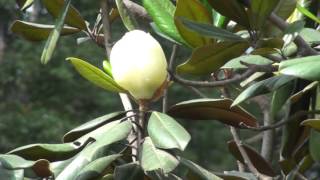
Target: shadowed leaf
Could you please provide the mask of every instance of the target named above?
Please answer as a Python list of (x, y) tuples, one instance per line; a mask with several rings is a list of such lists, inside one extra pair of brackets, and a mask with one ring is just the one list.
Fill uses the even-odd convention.
[(124, 4), (122, 0), (116, 0), (115, 3), (116, 1), (117, 8), (123, 23), (124, 23), (125, 27), (130, 31), (134, 30), (135, 29), (139, 26), (138, 25), (135, 18), (134, 17)]
[(233, 59), (228, 62), (223, 66), (220, 68), (229, 69), (227, 68), (234, 69), (247, 69), (248, 67), (240, 63), (242, 62), (240, 61), (251, 64), (264, 65), (272, 64), (274, 62), (264, 57), (257, 55), (245, 55)]
[(141, 168), (138, 163), (134, 162), (126, 164), (124, 164), (116, 167), (114, 171), (114, 179), (117, 180), (134, 180), (143, 179), (144, 177), (144, 173), (142, 169)]
[[(270, 163), (265, 160), (262, 156), (253, 149), (246, 145), (241, 144), (243, 145), (242, 146), (246, 152), (250, 159), (250, 160), (255, 168), (261, 173), (272, 177), (276, 176), (276, 174), (272, 167)], [(244, 160), (235, 142), (234, 141), (230, 141), (229, 140), (228, 145), (229, 150), (236, 159), (243, 163), (244, 163)]]
[[(54, 26), (52, 25), (47, 25), (34, 23), (17, 20), (12, 24), (10, 29), (11, 29), (12, 32), (17, 34), (28, 40), (33, 41), (38, 41), (45, 40), (49, 37), (50, 33), (54, 28)], [(80, 30), (75, 28), (64, 26), (61, 31), (61, 34), (59, 35), (67, 35), (74, 34), (80, 31)]]
[(200, 179), (217, 180), (222, 180), (221, 178), (212, 173), (200, 166), (189, 160), (183, 158), (182, 157), (180, 161), (181, 163), (181, 164), (185, 166), (200, 177), (202, 178)]
[(169, 109), (168, 114), (174, 117), (195, 120), (217, 120), (225, 124), (231, 125), (239, 128), (241, 123), (242, 124), (253, 127), (257, 127), (257, 123), (255, 118), (243, 109), (237, 106), (231, 108), (232, 100), (228, 99), (198, 99), (196, 100), (184, 101), (173, 106)]
[(255, 29), (259, 29), (262, 28), (266, 21), (268, 17), (269, 17), (271, 13), (276, 7), (279, 1), (280, 0), (253, 0), (252, 2), (251, 0), (249, 12), (251, 13), (250, 16), (251, 21), (252, 25)]

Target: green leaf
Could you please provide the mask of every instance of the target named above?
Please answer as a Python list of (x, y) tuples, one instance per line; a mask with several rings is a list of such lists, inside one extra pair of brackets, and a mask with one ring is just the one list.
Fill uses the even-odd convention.
[(301, 32), (301, 31), (304, 27), (305, 26), (305, 22), (303, 20), (299, 20), (297, 21), (296, 21), (290, 24), (289, 25), (283, 32), (283, 34), (293, 34)]
[(78, 180), (82, 180), (95, 179), (101, 177), (102, 177), (104, 170), (114, 161), (118, 158), (121, 157), (121, 154), (113, 154), (115, 155), (111, 155), (107, 156), (97, 159), (90, 163), (82, 169), (81, 170), (78, 174), (76, 178)]
[(245, 172), (231, 171), (224, 171), (224, 174), (216, 174), (218, 175), (225, 180), (258, 180), (254, 174)]
[(282, 110), (284, 105), (288, 102), (288, 100), (290, 97), (294, 88), (294, 81), (292, 82), (290, 82), (281, 87), (274, 92), (272, 97), (271, 104), (270, 115), (272, 119), (276, 119), (276, 118), (278, 114)]
[(319, 55), (314, 55), (316, 56), (311, 56), (293, 59), (286, 61), (281, 62), (279, 65), (279, 70), (281, 74), (289, 75), (313, 81), (317, 81), (320, 80), (320, 70), (319, 72), (320, 66)]
[(225, 1), (217, 0), (208, 0), (208, 1), (213, 8), (222, 15), (227, 17), (241, 25), (247, 28), (251, 27), (250, 26), (249, 20), (244, 7), (237, 1), (235, 0), (223, 0)]
[(266, 94), (270, 92), (272, 92), (278, 89), (284, 85), (295, 79), (295, 77), (291, 76), (282, 75), (280, 76), (275, 76), (256, 83), (250, 86), (241, 93), (234, 101), (232, 105), (233, 106), (237, 105), (248, 99), (259, 95)]
[[(249, 157), (249, 158), (253, 165), (260, 173), (273, 177), (277, 175), (273, 169), (270, 163), (263, 158), (260, 154), (250, 147), (246, 145), (242, 144), (241, 146), (243, 147), (246, 152)], [(245, 163), (243, 158), (238, 148), (238, 147), (234, 141), (230, 141), (229, 140), (228, 145), (229, 150), (236, 159), (243, 163)]]
[(127, 138), (132, 129), (132, 123), (129, 121), (120, 122), (119, 120), (117, 121), (113, 121), (85, 135), (77, 140), (77, 142), (83, 144), (84, 139), (92, 138), (96, 140), (96, 141), (90, 144), (75, 157), (72, 161), (56, 178), (56, 180), (60, 180), (73, 179), (79, 172), (82, 169), (86, 166), (91, 162), (105, 155), (106, 149), (111, 144)]
[(297, 10), (303, 14), (307, 17), (318, 23), (320, 23), (320, 19), (309, 11), (309, 10), (302, 6), (298, 4), (297, 5)]
[(124, 164), (116, 167), (114, 171), (114, 179), (117, 180), (133, 180), (144, 179), (144, 173), (138, 163), (134, 162), (131, 163), (125, 164)]
[(179, 163), (179, 162), (174, 156), (167, 152), (156, 148), (150, 137), (146, 137), (144, 141), (142, 146), (141, 159), (141, 164), (142, 168), (146, 171), (151, 171), (159, 169), (163, 170), (164, 173), (168, 173), (175, 169)]
[(297, 0), (279, 0), (279, 4), (278, 2), (276, 9), (275, 7), (274, 13), (278, 15), (280, 17), (286, 20), (294, 11), (296, 8)]
[(310, 44), (314, 43), (318, 43), (320, 40), (320, 32), (317, 30), (310, 28), (304, 28), (300, 31), (300, 35), (304, 40)]
[(228, 62), (223, 66), (220, 68), (227, 69), (247, 69), (248, 67), (240, 63), (242, 62), (259, 65), (266, 65), (271, 64), (274, 62), (266, 58), (259, 55), (245, 55), (233, 59)]
[(183, 158), (181, 158), (180, 162), (185, 166), (196, 174), (200, 176), (202, 178), (200, 179), (215, 180), (222, 180), (221, 178), (212, 173), (198, 165), (191, 161)]
[(177, 67), (177, 73), (187, 73), (195, 75), (206, 75), (216, 71), (226, 63), (230, 60), (243, 54), (248, 47), (249, 47), (248, 43), (244, 42), (233, 43), (227, 42), (219, 42), (221, 43), (212, 44), (201, 47), (194, 50), (190, 59)]
[(130, 31), (135, 30), (133, 29), (137, 29), (138, 25), (135, 18), (134, 17), (124, 4), (123, 1), (124, 0), (116, 0), (115, 3), (116, 1), (117, 8), (118, 10), (123, 23), (124, 23), (125, 27)]
[[(77, 9), (70, 5), (70, 8), (69, 6), (68, 11), (65, 18), (65, 23), (73, 27), (75, 27), (81, 30), (86, 30), (86, 23), (84, 19), (81, 16)], [(42, 0), (42, 2), (45, 7), (48, 11), (53, 17), (58, 18), (60, 13), (63, 8), (65, 1), (63, 0)]]
[(253, 29), (254, 28), (259, 30), (260, 29), (263, 27), (266, 21), (272, 12), (276, 7), (279, 1), (280, 0), (253, 0), (252, 2), (251, 0), (249, 12), (251, 13), (250, 16)]
[(50, 169), (55, 177), (56, 177), (71, 163), (74, 159), (75, 158), (70, 158), (70, 159), (62, 161), (58, 161), (50, 163)]
[(212, 15), (202, 3), (197, 0), (178, 0), (177, 3), (175, 12), (174, 17), (174, 22), (179, 33), (186, 42), (191, 46), (195, 48), (195, 47), (199, 47), (207, 44), (211, 44), (212, 40), (190, 30), (190, 29), (186, 28), (184, 23), (183, 22), (180, 17), (191, 20), (201, 23), (210, 24), (212, 24), (213, 20), (212, 19)]
[[(210, 24), (200, 23), (183, 18), (180, 19), (180, 20), (184, 26), (193, 31), (199, 36), (204, 36), (208, 37), (213, 38), (224, 41), (246, 41), (246, 40), (235, 34), (224, 29), (216, 27)], [(208, 44), (208, 41), (207, 43), (203, 43), (203, 45)]]
[[(51, 172), (49, 168), (49, 161), (44, 159), (40, 159), (35, 161), (25, 160), (25, 159), (15, 155), (0, 155), (0, 163), (2, 168), (9, 170), (17, 170), (19, 169), (30, 170), (35, 173), (38, 177), (46, 177), (51, 176)], [(1, 179), (2, 175), (0, 172), (1, 177), (0, 177)], [(1, 168), (0, 171), (1, 172)]]
[(173, 106), (169, 109), (168, 114), (174, 117), (195, 120), (217, 120), (225, 124), (231, 125), (236, 127), (240, 127), (240, 124), (244, 124), (253, 127), (257, 127), (257, 123), (255, 118), (250, 114), (240, 107), (239, 106), (231, 107), (233, 101), (229, 99), (197, 99), (195, 100), (185, 101), (177, 104)]
[(177, 122), (174, 119), (167, 115), (159, 112), (158, 112), (153, 111), (148, 122), (148, 128), (147, 126), (148, 133), (153, 142), (156, 147), (164, 149), (171, 149), (176, 148), (181, 150), (182, 151), (185, 149), (191, 138), (190, 134)]
[(113, 76), (112, 73), (112, 68), (110, 63), (108, 62), (110, 61), (104, 60), (103, 63), (103, 68), (107, 74), (111, 77)]
[(320, 162), (320, 148), (319, 144), (320, 140), (320, 132), (313, 130), (311, 130), (311, 133), (309, 143), (309, 150), (312, 157), (314, 161)]
[(13, 150), (8, 153), (9, 154), (14, 154), (30, 160), (46, 159), (50, 161), (54, 161), (65, 160), (73, 156), (82, 150), (86, 145), (92, 141), (93, 140), (87, 139), (85, 140), (83, 144), (79, 145), (75, 145), (74, 143), (54, 144), (33, 144), (20, 147)]
[[(17, 34), (28, 40), (33, 41), (38, 41), (45, 40), (49, 37), (50, 33), (54, 28), (54, 26), (52, 25), (48, 25), (33, 23), (24, 21), (16, 20), (11, 26), (10, 28), (12, 32)], [(61, 31), (61, 34), (59, 35), (68, 35), (76, 33), (77, 33), (81, 30), (78, 29), (66, 26), (64, 26)]]
[(64, 24), (65, 18), (67, 14), (69, 6), (70, 6), (71, 0), (66, 0), (62, 9), (61, 13), (58, 18), (54, 28), (51, 32), (45, 45), (41, 56), (41, 63), (46, 64), (48, 63), (52, 56), (55, 48), (58, 42), (59, 37)]
[(21, 9), (22, 10), (24, 10), (28, 8), (33, 4), (34, 0), (25, 0), (25, 1)]
[(151, 22), (150, 25), (154, 32), (155, 33), (161, 37), (174, 43), (179, 45), (183, 45), (181, 43), (175, 40), (162, 32), (161, 31), (154, 22)]
[(9, 170), (5, 169), (0, 166), (0, 170), (1, 178), (4, 178), (1, 180), (24, 180), (24, 171), (22, 170)]
[(69, 57), (71, 58), (67, 58), (73, 65), (80, 74), (81, 75), (86, 79), (96, 85), (106, 90), (114, 92), (125, 92), (125, 90), (118, 85), (113, 79), (101, 70), (98, 68), (90, 64), (83, 60), (77, 58)]
[(185, 44), (184, 40), (182, 38), (178, 32), (178, 31), (174, 23), (174, 18), (173, 20), (174, 15), (175, 7), (170, 0), (143, 0), (143, 5), (147, 11), (148, 13), (152, 18), (156, 25), (159, 29), (162, 32), (166, 35), (183, 44)]
[(94, 119), (81, 125), (80, 126), (73, 129), (67, 133), (63, 136), (63, 141), (66, 142), (71, 142), (88, 133), (110, 122), (118, 119), (123, 117), (126, 114), (123, 112), (114, 112), (109, 114), (108, 114)]
[(306, 119), (308, 120), (304, 120), (301, 124), (301, 125), (310, 127), (318, 131), (319, 133), (320, 131), (320, 119)]

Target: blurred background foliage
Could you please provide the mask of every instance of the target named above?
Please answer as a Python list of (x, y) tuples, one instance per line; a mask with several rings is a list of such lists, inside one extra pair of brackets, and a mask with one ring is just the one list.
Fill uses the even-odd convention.
[[(86, 59), (101, 68), (104, 55), (104, 51), (91, 42), (87, 42), (77, 45), (76, 36), (66, 37), (61, 38), (59, 45), (50, 64), (46, 66), (40, 63), (40, 58), (44, 43), (32, 43), (12, 34), (9, 30), (10, 24), (16, 19), (22, 19), (37, 22), (53, 23), (53, 19), (41, 8), (39, 4), (34, 7), (37, 11), (21, 13), (12, 1), (0, 0), (0, 125), (0, 153), (4, 153), (19, 146), (34, 143), (51, 143), (60, 142), (63, 135), (70, 129), (86, 121), (117, 110), (123, 110), (119, 97), (96, 87), (80, 77), (64, 58), (71, 56)], [(214, 121), (204, 123), (200, 121), (190, 122), (181, 122), (192, 135), (192, 140), (185, 153), (192, 160), (206, 167), (218, 171), (235, 169), (234, 159), (228, 152), (226, 143), (230, 138), (228, 129), (223, 127), (224, 125)], [(95, 19), (99, 4), (95, 1), (80, 0), (74, 4), (88, 21)], [(170, 104), (198, 97), (185, 88), (174, 84), (169, 92)], [(117, 39), (126, 31), (119, 18), (113, 25), (113, 39)], [(168, 56), (171, 51), (171, 44), (158, 37)], [(179, 48), (178, 57), (182, 62), (189, 54), (185, 50)], [(217, 96), (216, 93), (203, 91), (211, 97)], [(161, 105), (161, 101), (153, 107), (159, 109)]]

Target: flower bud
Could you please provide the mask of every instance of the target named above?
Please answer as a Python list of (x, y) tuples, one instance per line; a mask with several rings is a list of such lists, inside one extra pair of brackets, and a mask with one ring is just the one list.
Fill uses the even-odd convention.
[(112, 72), (114, 80), (122, 87), (128, 91), (135, 99), (140, 100), (148, 100), (152, 99), (163, 84), (165, 84), (167, 75), (167, 62), (163, 51), (159, 43), (150, 34), (140, 30), (135, 30), (127, 33), (113, 46), (110, 56), (110, 61), (112, 68)]

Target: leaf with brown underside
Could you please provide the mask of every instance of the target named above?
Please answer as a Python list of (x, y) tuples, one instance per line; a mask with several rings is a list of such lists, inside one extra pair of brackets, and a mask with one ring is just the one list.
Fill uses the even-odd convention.
[[(273, 177), (277, 175), (273, 169), (270, 163), (265, 160), (260, 154), (250, 147), (246, 145), (242, 144), (241, 146), (243, 147), (250, 159), (253, 165), (260, 173)], [(228, 148), (229, 150), (236, 159), (243, 163), (244, 163), (244, 160), (238, 148), (238, 147), (234, 141), (229, 141), (228, 144)]]
[(255, 118), (250, 114), (242, 108), (240, 106), (230, 107), (233, 102), (231, 99), (198, 99), (194, 100), (186, 101), (176, 104), (169, 109), (168, 114), (174, 117), (186, 119), (191, 120), (217, 120), (225, 124), (231, 125), (237, 127), (241, 127), (240, 123), (241, 124), (252, 127), (257, 127), (258, 125)]

